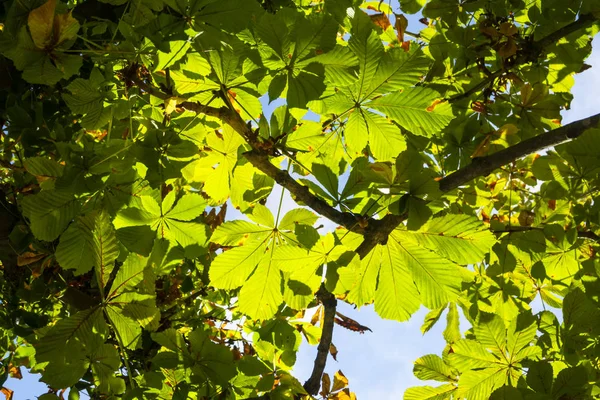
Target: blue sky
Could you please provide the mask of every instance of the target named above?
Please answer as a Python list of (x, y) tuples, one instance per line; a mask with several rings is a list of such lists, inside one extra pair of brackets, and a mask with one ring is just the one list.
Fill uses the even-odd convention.
[[(340, 368), (349, 380), (351, 390), (357, 394), (358, 399), (396, 400), (402, 398), (405, 389), (412, 386), (427, 384), (414, 378), (412, 371), (414, 360), (425, 354), (441, 352), (445, 344), (442, 337), (442, 331), (445, 326), (444, 319), (425, 335), (421, 335), (420, 328), (427, 310), (421, 309), (407, 322), (402, 323), (380, 319), (374, 312), (372, 306), (365, 306), (358, 310), (347, 304), (339, 302), (339, 311), (344, 314), (371, 328), (373, 332), (358, 334), (337, 326), (334, 332), (333, 341), (338, 350), (337, 362), (329, 358), (326, 370), (331, 376)], [(576, 76), (576, 82), (573, 92), (575, 97), (570, 110), (563, 113), (563, 123), (574, 121), (599, 112), (598, 101), (600, 86), (600, 50), (596, 50), (587, 62), (592, 68)], [(23, 380), (10, 379), (3, 385), (15, 391), (13, 400), (29, 400), (47, 392), (46, 385), (38, 381), (39, 376), (31, 375), (24, 372)], [(303, 381), (309, 377), (316, 352), (316, 347), (303, 343), (298, 354), (298, 358), (294, 373), (297, 378)], [(276, 187), (268, 200), (267, 205), (272, 211), (277, 209), (282, 188)], [(282, 207), (282, 213), (299, 206), (286, 194)], [(415, 30), (418, 23), (414, 17), (409, 19), (409, 30)], [(320, 232), (324, 233), (336, 227), (330, 223), (325, 223)], [(230, 213), (229, 218), (237, 218), (240, 216)], [(460, 328), (466, 329), (464, 322)], [(273, 104), (267, 108), (272, 110)], [(597, 37), (594, 43), (598, 43)]]

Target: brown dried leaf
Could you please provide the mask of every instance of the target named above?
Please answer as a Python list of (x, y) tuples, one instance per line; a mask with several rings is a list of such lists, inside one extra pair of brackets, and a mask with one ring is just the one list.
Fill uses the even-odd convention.
[(323, 312), (323, 306), (321, 305), (319, 305), (316, 311), (313, 315), (310, 322), (312, 324), (310, 325), (316, 326), (316, 324), (320, 321), (322, 312)]
[(514, 39), (512, 37), (508, 37), (507, 41), (501, 45), (497, 51), (500, 56), (504, 58), (507, 58), (512, 56), (515, 55), (518, 49)]
[(505, 22), (500, 25), (499, 32), (505, 36), (510, 37), (515, 35), (518, 31), (517, 27), (513, 25), (513, 24), (509, 22)]
[(373, 23), (378, 26), (384, 30), (385, 30), (392, 25), (391, 24), (388, 17), (385, 13), (377, 13), (369, 15)]
[(22, 374), (20, 367), (10, 364), (9, 366), (9, 370), (8, 371), (11, 378), (19, 379), (20, 381), (23, 377)]
[(31, 264), (45, 257), (45, 254), (38, 254), (31, 252), (26, 252), (18, 256), (17, 261), (17, 265), (19, 266), (23, 266)]
[(0, 390), (1, 393), (5, 395), (6, 399), (7, 400), (11, 400), (13, 399), (14, 391), (11, 390), (5, 387), (2, 387)]
[(399, 42), (402, 43), (404, 42), (404, 34), (408, 25), (408, 21), (406, 17), (402, 14), (394, 14), (396, 19), (394, 27), (395, 27), (397, 33), (397, 37)]
[(328, 374), (324, 373), (322, 376), (321, 381), (321, 390), (320, 394), (325, 398), (328, 397), (331, 392), (330, 387), (331, 389), (331, 380)]
[(335, 345), (332, 343), (330, 346), (329, 351), (334, 360), (337, 361), (337, 357), (338, 351)]
[(338, 312), (335, 313), (339, 318), (335, 317), (335, 323), (349, 330), (363, 334), (367, 330), (372, 332), (373, 331), (369, 328), (360, 324), (356, 321), (350, 318), (345, 316)]

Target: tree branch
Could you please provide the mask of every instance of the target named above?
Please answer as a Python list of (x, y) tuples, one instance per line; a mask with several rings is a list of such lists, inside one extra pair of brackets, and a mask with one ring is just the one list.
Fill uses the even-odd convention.
[[(287, 172), (278, 168), (270, 162), (269, 153), (258, 148), (252, 130), (238, 113), (226, 107), (217, 108), (203, 105), (199, 103), (185, 101), (178, 105), (197, 114), (203, 114), (217, 118), (234, 129), (237, 133), (241, 135), (252, 148), (249, 152), (244, 153), (245, 158), (256, 168), (264, 173), (290, 192), (297, 200), (302, 202), (319, 214), (355, 233), (364, 234), (364, 229), (359, 225), (356, 217), (351, 213), (339, 211), (311, 193), (307, 187), (300, 184)], [(132, 82), (145, 92), (160, 99), (164, 100), (173, 97), (150, 85), (137, 77), (132, 77)]]
[(600, 113), (578, 121), (571, 123), (523, 141), (515, 145), (484, 157), (477, 157), (472, 160), (471, 164), (454, 172), (439, 181), (441, 192), (448, 192), (466, 183), (479, 176), (487, 176), (496, 169), (511, 162), (540, 150), (572, 140), (578, 137), (588, 129), (598, 126), (600, 122)]
[(302, 185), (292, 178), (288, 172), (278, 168), (271, 163), (268, 155), (256, 149), (243, 153), (244, 157), (255, 167), (273, 179), (280, 185), (288, 190), (297, 201), (301, 201), (313, 210), (323, 216), (353, 232), (362, 234), (366, 231), (357, 223), (356, 217), (353, 214), (339, 211), (328, 204), (310, 192), (308, 187)]
[(310, 378), (302, 385), (309, 395), (316, 395), (320, 387), (322, 376), (326, 365), (327, 359), (332, 341), (333, 331), (335, 320), (337, 301), (334, 295), (325, 289), (323, 284), (317, 293), (317, 297), (323, 305), (324, 309), (324, 314), (321, 338), (318, 346), (313, 368)]
[(474, 86), (462, 93), (447, 98), (447, 101), (452, 102), (458, 101), (469, 97), (473, 94), (481, 90), (508, 71), (513, 68), (526, 63), (535, 61), (544, 48), (573, 33), (579, 30), (587, 27), (597, 20), (592, 14), (584, 14), (574, 21), (568, 24), (539, 40), (534, 42), (525, 50), (518, 55), (513, 63), (507, 68), (504, 67), (495, 71)]

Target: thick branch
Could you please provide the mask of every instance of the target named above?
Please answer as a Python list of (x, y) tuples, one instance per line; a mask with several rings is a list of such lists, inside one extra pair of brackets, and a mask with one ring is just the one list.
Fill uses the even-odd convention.
[(329, 292), (322, 286), (318, 292), (317, 297), (323, 305), (324, 311), (321, 339), (317, 348), (317, 355), (315, 359), (312, 373), (309, 379), (302, 385), (309, 395), (316, 395), (320, 387), (321, 379), (324, 371), (332, 340), (336, 311), (337, 301), (334, 295)]
[(453, 102), (462, 100), (481, 90), (490, 84), (496, 79), (511, 69), (526, 63), (535, 61), (543, 49), (574, 32), (587, 27), (597, 20), (592, 14), (586, 14), (581, 16), (576, 20), (537, 41), (532, 43), (528, 49), (517, 56), (515, 61), (508, 68), (504, 67), (495, 71), (474, 86), (463, 93), (458, 94), (447, 99), (449, 102)]
[(440, 191), (445, 192), (453, 190), (479, 176), (487, 176), (498, 168), (537, 151), (575, 139), (585, 132), (587, 129), (595, 127), (600, 123), (600, 113), (596, 115), (574, 122), (523, 141), (515, 145), (492, 154), (488, 156), (474, 158), (470, 165), (460, 169), (440, 180)]
[(394, 229), (407, 218), (407, 214), (398, 215), (388, 214), (380, 220), (376, 220), (368, 226), (364, 235), (364, 239), (355, 251), (359, 256), (362, 259), (367, 256), (372, 249), (378, 244), (386, 244), (388, 237)]
[(362, 234), (366, 231), (358, 225), (356, 217), (353, 214), (341, 212), (331, 206), (310, 192), (308, 187), (302, 185), (292, 178), (288, 172), (278, 168), (271, 163), (268, 155), (256, 149), (243, 153), (245, 157), (255, 167), (273, 179), (280, 185), (288, 190), (296, 200), (305, 204), (316, 212), (323, 216), (353, 232)]

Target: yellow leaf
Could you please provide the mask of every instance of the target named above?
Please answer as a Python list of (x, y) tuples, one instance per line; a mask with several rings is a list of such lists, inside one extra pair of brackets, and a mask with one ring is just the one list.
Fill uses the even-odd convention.
[(487, 134), (483, 141), (481, 142), (480, 143), (470, 157), (473, 158), (485, 156), (487, 154), (491, 140), (492, 137), (491, 134)]
[(56, 4), (56, 0), (48, 0), (46, 3), (30, 12), (28, 18), (28, 25), (31, 36), (35, 46), (41, 49), (52, 49), (66, 41), (75, 38), (80, 27), (79, 22), (73, 18), (70, 12), (65, 14), (55, 15)]
[(356, 397), (354, 393), (349, 391), (349, 389), (345, 389), (328, 398), (331, 400), (356, 400)]
[(57, 46), (68, 40), (72, 39), (76, 37), (80, 27), (79, 23), (76, 19), (72, 17), (71, 12), (54, 16), (54, 30), (55, 34), (54, 41), (54, 45)]
[(496, 133), (497, 135), (501, 136), (505, 136), (512, 135), (518, 132), (519, 128), (513, 124), (506, 124), (502, 126), (501, 126)]
[(165, 100), (165, 112), (166, 114), (170, 114), (174, 111), (175, 111), (177, 104), (177, 98), (175, 97), (170, 97)]
[(56, 0), (48, 0), (46, 3), (30, 12), (28, 18), (28, 26), (34, 43), (38, 48), (43, 49), (52, 43), (53, 37), (53, 29)]
[(45, 254), (38, 254), (30, 252), (26, 252), (17, 256), (17, 265), (19, 266), (23, 266), (31, 264), (45, 257)]
[(342, 389), (348, 386), (348, 380), (344, 375), (341, 370), (338, 370), (334, 375), (334, 381), (332, 391), (337, 391)]
[(185, 101), (186, 100), (178, 97), (170, 97), (165, 100), (165, 112), (166, 114), (170, 114), (177, 109), (177, 104), (181, 103)]

